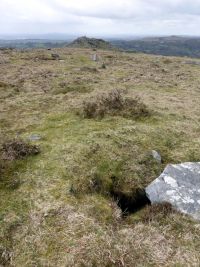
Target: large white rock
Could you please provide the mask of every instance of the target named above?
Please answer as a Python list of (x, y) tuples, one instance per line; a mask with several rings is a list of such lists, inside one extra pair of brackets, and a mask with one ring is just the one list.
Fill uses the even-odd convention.
[(164, 172), (145, 189), (147, 196), (152, 203), (160, 203), (167, 202), (171, 204), (175, 208), (179, 211), (192, 216), (194, 218), (200, 220), (200, 162), (194, 163), (189, 162), (175, 165), (169, 165), (165, 168)]

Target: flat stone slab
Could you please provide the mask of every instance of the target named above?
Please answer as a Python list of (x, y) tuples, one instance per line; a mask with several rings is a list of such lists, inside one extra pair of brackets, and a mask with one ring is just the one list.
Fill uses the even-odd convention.
[(41, 140), (42, 137), (38, 134), (32, 134), (29, 138), (30, 141), (37, 141)]
[(151, 203), (160, 203), (167, 202), (171, 204), (174, 208), (183, 213), (190, 215), (194, 218), (200, 220), (200, 162), (195, 163), (191, 162), (187, 162), (189, 163), (185, 163), (174, 165), (170, 164), (165, 168), (164, 172), (145, 189), (147, 196)]

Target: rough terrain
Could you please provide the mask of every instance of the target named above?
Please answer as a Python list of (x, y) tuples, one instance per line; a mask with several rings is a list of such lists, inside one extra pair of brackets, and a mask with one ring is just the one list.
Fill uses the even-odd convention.
[[(168, 163), (200, 162), (200, 65), (185, 64), (188, 59), (125, 53), (112, 51), (94, 51), (87, 49), (62, 48), (64, 49), (19, 51), (11, 50), (0, 50), (0, 142), (1, 147), (10, 140), (19, 138), (40, 147), (40, 154), (29, 156), (22, 159), (9, 160), (1, 159), (0, 167), (0, 266), (24, 266), (88, 266), (200, 266), (200, 223), (176, 212), (168, 206), (152, 207), (147, 205), (136, 212), (124, 216), (117, 202), (116, 195), (127, 199), (137, 197), (138, 192), (159, 176)], [(126, 108), (119, 112), (107, 112), (101, 117), (88, 118), (82, 115), (84, 103), (91, 99), (99, 101), (106, 93), (116, 89), (122, 91), (127, 99), (139, 99), (149, 111), (149, 116), (130, 116), (130, 109)], [(162, 157), (161, 163), (153, 159), (151, 154), (152, 150), (158, 151)], [(90, 59), (95, 52), (101, 60), (96, 63)], [(59, 55), (59, 59), (54, 60), (52, 53)]]

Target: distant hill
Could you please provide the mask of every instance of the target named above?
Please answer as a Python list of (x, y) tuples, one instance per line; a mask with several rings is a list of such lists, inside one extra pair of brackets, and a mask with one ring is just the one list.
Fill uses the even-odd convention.
[(89, 48), (96, 49), (111, 50), (115, 49), (113, 45), (110, 43), (102, 39), (90, 38), (83, 36), (85, 37), (80, 37), (78, 38), (68, 45), (69, 47), (78, 48)]
[(105, 50), (124, 50), (128, 52), (140, 52), (150, 54), (169, 56), (186, 56), (196, 58), (200, 58), (200, 37), (183, 37), (179, 36), (157, 37), (139, 38), (131, 40), (118, 39), (111, 39), (106, 41), (102, 39), (90, 38), (84, 36), (76, 39), (71, 42), (72, 39), (66, 37), (66, 40), (43, 39), (17, 39), (13, 40), (9, 39), (0, 39), (0, 49), (3, 48), (29, 49), (38, 48), (42, 48), (46, 49), (51, 48), (62, 48), (66, 47), (81, 48), (100, 49)]
[(151, 54), (161, 55), (168, 56), (184, 56), (200, 58), (200, 37), (186, 37), (174, 36), (171, 36), (167, 37), (157, 37), (145, 38), (137, 40), (112, 40), (111, 43), (115, 46), (121, 49), (132, 52), (141, 52)]
[(10, 48), (23, 49), (42, 48), (60, 48), (65, 47), (68, 43), (67, 41), (59, 40), (41, 39), (27, 39), (9, 40), (1, 40), (0, 38), (0, 48)]

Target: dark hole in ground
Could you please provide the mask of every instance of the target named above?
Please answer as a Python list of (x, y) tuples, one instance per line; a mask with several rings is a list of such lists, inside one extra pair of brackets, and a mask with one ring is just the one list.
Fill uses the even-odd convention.
[(135, 192), (129, 195), (122, 192), (115, 191), (111, 192), (111, 194), (118, 205), (121, 209), (123, 213), (123, 216), (127, 216), (140, 210), (147, 205), (150, 205), (150, 201), (146, 195), (146, 193), (144, 189), (136, 189)]

